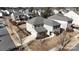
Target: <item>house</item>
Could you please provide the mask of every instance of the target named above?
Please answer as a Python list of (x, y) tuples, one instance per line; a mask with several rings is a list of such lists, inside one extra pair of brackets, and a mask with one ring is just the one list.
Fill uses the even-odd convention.
[(3, 16), (9, 16), (10, 14), (11, 13), (7, 10), (2, 10), (3, 14)]
[(21, 12), (13, 12), (11, 15), (12, 20), (27, 20), (27, 17)]
[(54, 14), (58, 14), (59, 12), (59, 11), (55, 9), (53, 10)]
[(27, 9), (23, 11), (23, 14), (27, 16), (29, 20), (30, 19), (34, 17), (33, 15), (33, 12), (31, 12)]
[(48, 18), (49, 20), (53, 20), (61, 24), (61, 26), (60, 27), (66, 30), (66, 28), (71, 26), (72, 24), (73, 19), (72, 21), (72, 19), (67, 17), (60, 13), (57, 14), (49, 17)]
[(72, 24), (79, 25), (79, 14), (77, 12), (70, 10), (70, 11), (66, 13), (64, 11), (64, 16), (68, 17), (73, 19), (73, 20)]
[(47, 34), (49, 35), (53, 35), (55, 31), (56, 32), (60, 32), (60, 24), (58, 22), (51, 20), (45, 19), (44, 22), (44, 26), (47, 30), (48, 31)]
[(15, 21), (19, 19), (19, 13), (17, 12), (13, 12), (10, 16), (12, 20), (16, 20)]
[(36, 16), (38, 17), (35, 17), (31, 19), (26, 22), (26, 30), (31, 33), (31, 34), (36, 36), (37, 37), (41, 37), (46, 36), (44, 37), (49, 36), (53, 36), (55, 31), (58, 31), (59, 33), (60, 29), (60, 24), (58, 22), (51, 20), (46, 19), (40, 16)]
[(45, 36), (47, 32), (47, 30), (43, 27), (44, 23), (44, 18), (43, 18), (39, 16), (35, 17), (31, 19), (26, 22), (26, 30), (32, 34), (30, 35), (35, 35), (37, 39), (39, 36), (39, 38), (43, 38), (43, 36)]

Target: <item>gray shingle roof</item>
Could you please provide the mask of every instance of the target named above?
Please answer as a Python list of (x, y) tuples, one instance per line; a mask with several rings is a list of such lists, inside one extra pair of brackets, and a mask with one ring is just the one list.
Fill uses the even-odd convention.
[(54, 19), (64, 21), (72, 21), (72, 19), (65, 16), (61, 14), (58, 14), (48, 17), (48, 19)]
[(78, 15), (79, 15), (79, 11), (72, 11), (74, 12)]
[(39, 17), (35, 17), (30, 20), (28, 20), (28, 22), (34, 25), (37, 24), (46, 24), (50, 26), (52, 26), (61, 25), (57, 22), (52, 20), (46, 19), (42, 17), (38, 16)]
[(44, 24), (51, 26), (56, 26), (61, 24), (53, 20), (45, 19), (44, 22)]
[(34, 29), (38, 32), (43, 32), (48, 31), (43, 27), (37, 27)]
[(35, 17), (30, 20), (28, 20), (29, 23), (34, 24), (44, 24), (44, 18), (39, 16), (38, 16), (36, 17)]

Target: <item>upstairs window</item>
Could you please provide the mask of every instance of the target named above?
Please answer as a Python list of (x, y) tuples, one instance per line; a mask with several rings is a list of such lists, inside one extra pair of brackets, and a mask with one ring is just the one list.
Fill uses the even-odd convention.
[(37, 25), (33, 25), (36, 27), (43, 27), (43, 24), (35, 24)]
[(56, 25), (58, 26), (53, 26), (54, 29), (56, 29), (60, 27), (60, 25)]
[(72, 21), (68, 21), (68, 23), (72, 23)]

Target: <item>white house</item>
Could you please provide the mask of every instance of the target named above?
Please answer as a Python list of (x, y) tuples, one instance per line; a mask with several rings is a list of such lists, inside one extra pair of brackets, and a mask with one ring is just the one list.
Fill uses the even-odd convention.
[(35, 35), (36, 37), (36, 38), (40, 36), (41, 39), (46, 33), (48, 31), (43, 27), (44, 23), (44, 18), (37, 16), (39, 17), (35, 17), (31, 19), (26, 22), (26, 30), (32, 34), (30, 35)]
[(71, 26), (72, 22), (72, 19), (69, 18), (65, 16), (63, 16), (63, 14), (58, 13), (58, 14), (48, 17), (48, 19), (53, 20), (61, 24), (61, 26), (60, 27), (66, 30), (67, 27)]
[(46, 35), (51, 36), (53, 36), (55, 31), (60, 31), (59, 27), (60, 29), (60, 24), (58, 22), (51, 20), (46, 19), (40, 16), (36, 16), (38, 17), (35, 17), (31, 19), (26, 22), (26, 30), (31, 33), (31, 34), (36, 36), (37, 37), (41, 37)]
[(59, 11), (55, 9), (52, 11), (56, 14), (60, 13), (59, 12)]
[(27, 9), (23, 11), (23, 14), (27, 16), (29, 18), (33, 18), (33, 12), (30, 12), (29, 9)]
[(46, 19), (44, 21), (44, 26), (47, 30), (47, 34), (49, 35), (53, 35), (55, 31), (60, 32), (60, 24), (57, 22), (52, 20)]
[(19, 12), (16, 12), (12, 13), (10, 17), (11, 17), (12, 20), (18, 20), (19, 18)]
[(62, 12), (64, 13), (64, 16), (66, 16), (73, 19), (73, 20), (72, 24), (79, 25), (79, 15), (74, 11), (70, 11), (67, 13)]
[(27, 17), (21, 12), (13, 12), (12, 14), (11, 12), (11, 16), (10, 14), (11, 19), (16, 21), (19, 20), (24, 20), (22, 19), (27, 20)]
[(7, 10), (2, 10), (4, 16), (9, 16), (10, 12)]

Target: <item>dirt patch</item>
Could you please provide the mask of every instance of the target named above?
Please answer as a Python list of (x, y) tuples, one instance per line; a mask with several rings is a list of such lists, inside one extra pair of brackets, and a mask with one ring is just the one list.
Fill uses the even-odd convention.
[[(51, 49), (57, 47), (57, 46), (62, 44), (63, 40), (64, 37), (60, 37), (64, 34), (62, 33), (61, 35), (52, 37), (48, 39), (42, 41), (41, 39), (39, 40), (35, 40), (31, 42), (28, 44), (29, 48), (35, 51), (46, 51)], [(59, 49), (59, 48), (58, 47), (58, 49)]]

